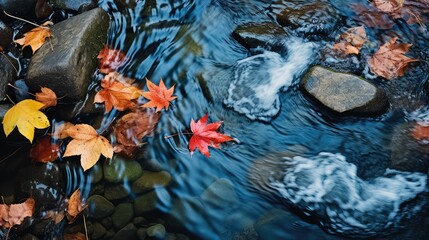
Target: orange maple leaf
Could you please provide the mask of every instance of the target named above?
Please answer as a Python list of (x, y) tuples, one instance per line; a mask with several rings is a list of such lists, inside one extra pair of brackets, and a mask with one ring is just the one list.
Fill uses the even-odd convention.
[(12, 205), (8, 206), (5, 204), (0, 204), (0, 226), (5, 226), (3, 227), (9, 228), (15, 225), (17, 225), (21, 224), (26, 217), (30, 217), (33, 215), (34, 211), (35, 202), (34, 199), (30, 198), (25, 201), (25, 202), (18, 204), (10, 204)]
[(362, 47), (367, 40), (367, 37), (365, 29), (362, 25), (358, 27), (354, 27), (349, 29), (340, 36), (340, 38), (339, 42), (334, 45), (333, 48), (334, 49), (338, 50), (346, 54), (359, 54), (359, 52)]
[(412, 129), (411, 134), (416, 140), (418, 140), (429, 139), (429, 126), (422, 125), (418, 124), (416, 124), (416, 126)]
[(149, 91), (147, 92), (143, 92), (142, 94), (146, 99), (151, 100), (143, 105), (143, 107), (146, 107), (151, 108), (156, 107), (156, 112), (161, 111), (163, 107), (167, 110), (168, 110), (170, 102), (178, 97), (172, 95), (174, 91), (174, 86), (173, 86), (169, 89), (167, 89), (162, 79), (160, 81), (159, 86), (156, 85), (148, 79), (146, 79), (146, 83)]
[(104, 45), (104, 47), (99, 53), (97, 57), (98, 61), (98, 67), (100, 72), (106, 74), (113, 72), (120, 67), (127, 58), (124, 52), (121, 51), (116, 49), (111, 49), (106, 45)]
[(36, 93), (35, 96), (36, 100), (46, 105), (41, 108), (45, 108), (58, 105), (57, 104), (57, 97), (54, 91), (53, 91), (49, 88), (45, 87), (41, 87), (41, 92)]
[(216, 132), (222, 123), (221, 121), (209, 124), (207, 124), (208, 114), (207, 114), (196, 122), (192, 119), (190, 124), (191, 130), (194, 133), (189, 142), (189, 149), (192, 155), (195, 149), (197, 149), (206, 156), (210, 157), (209, 149), (207, 148), (210, 146), (215, 148), (219, 148), (219, 144), (225, 142), (234, 140), (232, 138), (223, 134)]
[(80, 189), (76, 189), (78, 190), (75, 190), (68, 201), (67, 213), (67, 219), (69, 220), (69, 224), (73, 223), (79, 215), (87, 206), (86, 204), (82, 203), (82, 201)]
[(65, 128), (66, 129), (61, 130), (66, 133), (60, 135), (64, 137), (69, 136), (73, 139), (67, 146), (63, 157), (75, 156), (76, 155), (81, 155), (81, 165), (84, 170), (85, 171), (89, 169), (96, 164), (100, 157), (102, 155), (108, 158), (113, 158), (113, 148), (107, 139), (97, 133), (95, 129), (91, 126), (86, 124), (77, 124), (77, 125)]
[(137, 105), (132, 101), (136, 99), (144, 93), (136, 87), (131, 85), (132, 79), (126, 78), (118, 73), (114, 72), (107, 74), (101, 82), (102, 90), (97, 93), (94, 99), (94, 103), (105, 103), (105, 112), (110, 112), (113, 107), (114, 107), (120, 111), (123, 111), (127, 109), (132, 108)]
[(377, 52), (372, 57), (369, 62), (370, 68), (372, 72), (389, 80), (399, 77), (404, 75), (405, 69), (407, 67), (408, 63), (418, 61), (417, 59), (413, 59), (408, 57), (402, 54), (407, 53), (412, 44), (400, 43), (396, 43), (397, 38), (395, 37), (388, 42), (381, 46)]
[(34, 55), (35, 50), (36, 51), (45, 43), (46, 39), (52, 37), (52, 35), (49, 27), (47, 26), (53, 25), (53, 23), (49, 21), (48, 21), (24, 34), (24, 37), (21, 38), (14, 41), (16, 43), (22, 45), (22, 49), (23, 47), (30, 46)]

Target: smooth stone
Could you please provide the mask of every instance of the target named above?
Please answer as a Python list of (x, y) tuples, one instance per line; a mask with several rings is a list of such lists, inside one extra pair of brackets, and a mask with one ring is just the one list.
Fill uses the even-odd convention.
[(143, 194), (135, 199), (134, 202), (134, 211), (136, 215), (139, 215), (156, 209), (158, 198), (157, 193), (154, 191), (150, 191), (150, 192)]
[(151, 190), (155, 188), (156, 187), (164, 187), (168, 185), (171, 181), (171, 176), (168, 172), (164, 171), (158, 172), (143, 171), (142, 175), (140, 178), (133, 182), (132, 187), (133, 192), (138, 193), (146, 192)]
[(354, 75), (336, 72), (319, 66), (315, 66), (309, 70), (302, 80), (301, 87), (305, 93), (336, 113), (363, 116), (376, 116), (385, 112), (389, 105), (387, 98), (384, 92), (379, 88), (362, 78)]
[(120, 229), (129, 223), (132, 219), (134, 215), (133, 204), (129, 203), (121, 203), (116, 206), (114, 211), (112, 215), (112, 219), (113, 225), (115, 228)]
[(46, 239), (54, 239), (54, 238), (56, 235), (56, 230), (59, 230), (55, 223), (52, 219), (43, 219), (40, 221), (35, 223), (32, 227), (31, 233), (37, 237), (39, 238)]
[(35, 236), (29, 233), (28, 233), (26, 234), (19, 239), (24, 240), (38, 240), (40, 239)]
[(89, 216), (93, 218), (98, 219), (104, 218), (110, 216), (114, 211), (114, 205), (109, 201), (105, 198), (99, 195), (93, 195), (88, 198), (87, 202), (88, 204)]
[(0, 45), (3, 49), (7, 49), (12, 41), (13, 35), (13, 30), (7, 25), (2, 21), (0, 19)]
[(282, 40), (286, 39), (288, 35), (281, 27), (274, 23), (270, 22), (263, 22), (261, 23), (247, 23), (239, 26), (233, 31), (232, 35), (240, 44), (249, 49), (260, 47), (269, 47), (274, 46), (282, 42)]
[(138, 216), (140, 217), (135, 217), (133, 220), (133, 224), (138, 227), (143, 226), (148, 224), (148, 222), (144, 217)]
[(150, 238), (151, 237), (158, 239), (162, 239), (164, 238), (166, 234), (166, 230), (164, 226), (160, 224), (157, 224), (152, 226), (148, 228), (147, 229), (147, 234)]
[(106, 233), (104, 237), (104, 239), (111, 239), (115, 236), (116, 232), (112, 229), (109, 229)]
[(51, 29), (52, 33), (51, 44), (45, 44), (32, 56), (30, 64), (28, 68), (27, 83), (31, 89), (36, 89), (42, 86), (51, 88), (55, 92), (57, 96), (65, 96), (60, 102), (69, 103), (74, 103), (84, 98), (87, 92), (87, 88), (92, 79), (95, 70), (97, 66), (97, 54), (103, 48), (103, 44), (106, 40), (109, 23), (109, 16), (104, 10), (98, 8), (75, 16), (54, 25)]
[(105, 234), (107, 230), (106, 229), (103, 225), (97, 222), (93, 223), (93, 231), (91, 235), (92, 239), (98, 239), (102, 238)]
[(147, 229), (145, 228), (139, 228), (137, 231), (137, 235), (139, 240), (145, 240), (147, 236)]
[(72, 11), (81, 13), (87, 11), (96, 7), (98, 1), (94, 0), (48, 0), (49, 4), (55, 9), (59, 9), (67, 11)]
[[(29, 16), (34, 15), (35, 8), (37, 0), (0, 0), (0, 7), (2, 10), (2, 15), (5, 20), (7, 16), (3, 16), (3, 11), (5, 11), (9, 14), (19, 17), (24, 17), (24, 18)], [(10, 20), (10, 17), (6, 19)]]
[(112, 160), (108, 160), (103, 163), (104, 178), (107, 182), (116, 183), (126, 181), (132, 182), (138, 179), (142, 175), (142, 170), (141, 166), (137, 161), (125, 159), (116, 154)]
[(113, 240), (114, 240), (137, 239), (137, 228), (131, 223), (130, 223), (117, 232), (113, 238)]
[(213, 204), (213, 205), (221, 207), (230, 207), (238, 202), (238, 200), (234, 187), (233, 183), (229, 180), (224, 178), (220, 178), (211, 184), (201, 195), (201, 199), (207, 203)]
[(112, 218), (110, 217), (105, 217), (107, 218), (103, 218), (101, 221), (101, 223), (106, 229), (110, 229), (113, 225)]
[(104, 194), (105, 198), (112, 201), (113, 200), (117, 200), (122, 199), (129, 196), (130, 192), (129, 188), (126, 187), (122, 184), (116, 184), (112, 185), (107, 185), (104, 190)]
[[(157, 172), (164, 170), (162, 166), (158, 160), (154, 159), (147, 159), (140, 156), (137, 157), (139, 158), (138, 161), (140, 162), (143, 169), (148, 171)], [(142, 154), (141, 151), (137, 154)]]
[(103, 179), (103, 172), (102, 165), (100, 164), (96, 164), (89, 170), (89, 174), (91, 177), (91, 183), (94, 184), (98, 183), (99, 182)]
[(0, 101), (2, 101), (6, 99), (6, 98), (8, 87), (7, 85), (15, 80), (17, 76), (16, 74), (17, 74), (12, 64), (12, 60), (9, 60), (4, 54), (0, 54)]

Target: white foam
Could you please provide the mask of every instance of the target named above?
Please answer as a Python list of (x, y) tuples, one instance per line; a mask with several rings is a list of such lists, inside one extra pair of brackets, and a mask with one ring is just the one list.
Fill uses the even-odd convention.
[[(369, 181), (365, 181), (358, 177), (356, 165), (346, 162), (345, 157), (340, 154), (322, 153), (314, 157), (284, 157), (284, 176), (283, 181), (273, 180), (270, 185), (295, 206), (308, 215), (318, 217), (321, 224), (331, 231), (340, 233), (369, 236), (381, 233), (387, 228), (398, 225), (400, 220), (408, 214), (412, 214), (410, 209), (404, 210), (404, 203), (414, 198), (419, 194), (427, 190), (426, 186), (427, 176), (421, 173), (414, 173), (389, 170), (382, 176)], [(419, 211), (419, 206), (415, 205), (413, 211)]]
[(231, 107), (236, 111), (245, 115), (252, 120), (258, 119), (264, 121), (269, 121), (280, 111), (280, 105), (278, 93), (282, 90), (286, 91), (293, 83), (297, 79), (307, 70), (313, 60), (314, 54), (315, 44), (310, 42), (304, 42), (303, 39), (295, 38), (291, 38), (284, 44), (288, 51), (287, 60), (283, 59), (281, 55), (275, 52), (265, 51), (263, 53), (238, 61), (234, 67), (234, 79), (231, 83), (228, 90), (228, 96), (224, 101), (227, 106)]

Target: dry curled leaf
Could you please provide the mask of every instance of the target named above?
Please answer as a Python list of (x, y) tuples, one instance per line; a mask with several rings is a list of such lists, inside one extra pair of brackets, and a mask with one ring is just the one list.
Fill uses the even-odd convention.
[(147, 86), (149, 91), (142, 94), (146, 99), (151, 100), (143, 105), (143, 107), (146, 107), (151, 108), (156, 107), (156, 112), (161, 111), (163, 107), (167, 110), (168, 110), (170, 102), (178, 97), (172, 96), (174, 91), (174, 86), (169, 89), (167, 89), (162, 79), (160, 81), (159, 86), (156, 85), (148, 79), (146, 79)]
[(87, 206), (86, 204), (82, 203), (82, 201), (80, 189), (76, 189), (78, 190), (75, 190), (68, 201), (67, 213), (66, 213), (69, 224), (73, 223), (76, 219), (82, 212)]
[(51, 138), (51, 137), (47, 135), (37, 140), (35, 145), (30, 149), (30, 153), (29, 155), (31, 159), (35, 162), (39, 162), (44, 163), (51, 162), (55, 161), (58, 157), (59, 156), (60, 146), (58, 142), (54, 143)]
[(52, 22), (48, 21), (24, 34), (24, 37), (21, 38), (14, 41), (16, 43), (22, 45), (22, 49), (23, 47), (30, 46), (34, 55), (35, 50), (36, 51), (45, 43), (46, 39), (52, 37), (52, 35), (49, 26), (54, 24)]
[(34, 211), (35, 202), (34, 199), (30, 198), (25, 201), (25, 202), (18, 204), (12, 204), (9, 206), (5, 204), (0, 204), (0, 226), (5, 226), (3, 227), (9, 228), (16, 225), (20, 225), (26, 217), (30, 217), (33, 215)]
[(342, 52), (346, 54), (359, 54), (359, 52), (362, 47), (367, 40), (367, 37), (365, 29), (362, 25), (358, 27), (354, 27), (349, 29), (340, 36), (339, 42), (335, 44), (333, 48)]
[(119, 50), (115, 49), (111, 49), (106, 45), (104, 45), (104, 47), (99, 53), (97, 57), (98, 61), (98, 67), (100, 72), (106, 74), (113, 72), (119, 68), (123, 63), (123, 62), (127, 60), (125, 53)]
[(101, 154), (107, 158), (113, 158), (113, 148), (107, 139), (97, 133), (95, 129), (91, 126), (86, 124), (79, 124), (62, 130), (64, 136), (69, 136), (74, 139), (68, 143), (63, 157), (67, 157), (71, 156), (80, 155), (81, 157), (81, 165), (84, 170), (85, 171), (89, 169), (96, 164), (99, 159)]
[(405, 0), (374, 0), (374, 4), (376, 8), (383, 12), (387, 13), (391, 13), (397, 11), (398, 11), (403, 7), (404, 1)]
[(45, 105), (43, 108), (45, 108), (58, 105), (57, 104), (57, 97), (54, 91), (53, 92), (50, 88), (44, 87), (42, 87), (41, 90), (42, 91), (35, 94), (35, 99)]
[(132, 112), (125, 115), (116, 123), (114, 127), (114, 131), (118, 144), (114, 148), (115, 152), (120, 153), (131, 158), (142, 144), (142, 139), (149, 134), (152, 133), (161, 115), (160, 113), (156, 113), (153, 109), (138, 109), (134, 112)]
[(397, 38), (395, 37), (388, 42), (381, 46), (377, 52), (373, 55), (369, 62), (370, 68), (372, 72), (389, 80), (399, 77), (404, 75), (405, 69), (407, 67), (408, 63), (418, 61), (418, 60), (410, 58), (404, 55), (408, 51), (412, 44), (400, 43), (396, 43)]
[(127, 109), (132, 108), (136, 106), (135, 100), (143, 94), (141, 90), (136, 87), (131, 85), (132, 80), (128, 78), (123, 77), (118, 73), (115, 72), (107, 74), (101, 82), (103, 89), (99, 91), (96, 95), (94, 99), (94, 103), (105, 103), (105, 112), (110, 112), (113, 107), (119, 110), (119, 111), (123, 111)]
[(55, 224), (59, 224), (64, 218), (65, 217), (65, 213), (64, 210), (60, 211), (52, 210), (48, 210), (50, 211), (47, 211), (44, 217), (44, 219), (51, 219), (53, 220)]

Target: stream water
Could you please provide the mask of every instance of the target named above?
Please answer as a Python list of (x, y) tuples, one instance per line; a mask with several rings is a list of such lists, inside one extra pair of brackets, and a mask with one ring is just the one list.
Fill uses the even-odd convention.
[[(396, 151), (402, 143), (395, 144), (395, 134), (404, 124), (425, 119), (425, 110), (415, 111), (428, 103), (423, 87), (429, 73), (427, 63), (417, 64), (402, 78), (395, 82), (374, 81), (388, 92), (393, 104), (386, 114), (375, 118), (342, 117), (326, 113), (302, 94), (298, 85), (303, 74), (313, 65), (323, 63), (322, 51), (329, 42), (318, 38), (316, 34), (305, 36), (305, 27), (289, 31), (290, 37), (282, 40), (278, 51), (263, 49), (249, 51), (232, 38), (232, 32), (238, 25), (249, 22), (276, 21), (276, 15), (287, 6), (294, 4), (300, 6), (307, 1), (230, 0), (131, 0), (123, 1), (103, 0), (98, 4), (112, 16), (107, 45), (124, 51), (129, 58), (118, 71), (144, 84), (146, 77), (157, 83), (162, 77), (167, 86), (175, 85), (176, 98), (168, 112), (163, 113), (153, 137), (147, 138), (147, 158), (153, 159), (172, 175), (173, 183), (166, 188), (155, 190), (160, 197), (157, 207), (161, 218), (182, 223), (177, 229), (196, 239), (328, 239), (366, 237), (401, 239), (429, 239), (429, 213), (427, 187), (427, 172), (390, 170), (392, 155), (405, 153)], [(210, 149), (212, 157), (208, 158), (197, 152), (191, 156), (188, 150), (189, 137), (181, 133), (188, 132), (191, 119), (198, 119), (208, 112), (210, 121), (223, 121), (221, 131), (235, 138), (235, 142), (222, 144), (221, 149)], [(429, 43), (426, 26), (408, 28), (399, 22), (390, 30), (369, 30), (369, 35), (373, 37), (379, 33), (393, 31), (405, 41), (415, 44), (414, 56), (428, 61)], [(330, 0), (340, 26), (355, 26), (356, 15), (352, 4), (370, 5), (366, 0)], [(225, 193), (213, 202), (203, 202), (200, 197), (213, 182), (220, 184), (218, 191)], [(83, 176), (79, 173), (69, 172), (69, 191), (79, 184), (89, 189), (89, 183), (78, 183)], [(369, 78), (373, 76), (365, 68), (357, 67), (352, 72)], [(332, 27), (332, 36), (339, 36), (341, 29)], [(423, 154), (410, 152), (425, 161)], [(168, 139), (164, 137), (176, 133), (180, 135)]]

